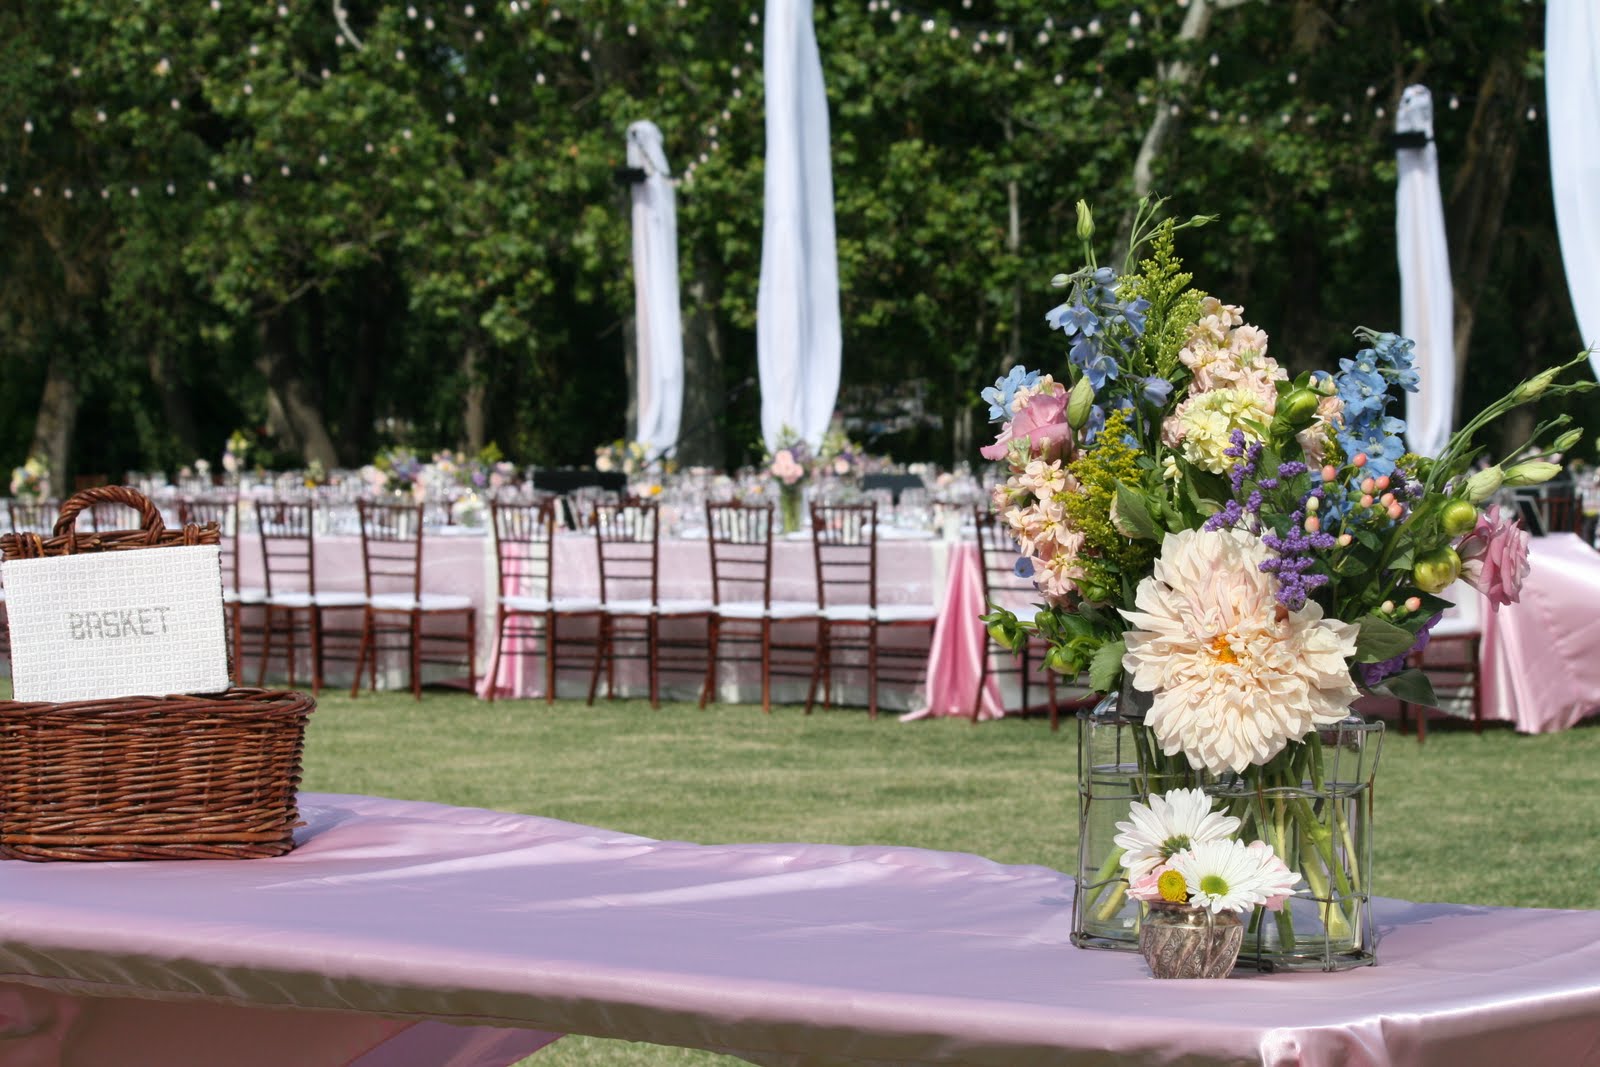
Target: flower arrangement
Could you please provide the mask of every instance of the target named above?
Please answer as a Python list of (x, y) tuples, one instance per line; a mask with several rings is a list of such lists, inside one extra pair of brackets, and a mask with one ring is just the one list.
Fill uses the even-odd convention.
[[(1046, 316), (1072, 342), (1062, 378), (1017, 367), (983, 393), (1001, 433), (982, 453), (1006, 467), (993, 499), (1020, 546), (1019, 572), (1032, 575), (1046, 604), (1033, 621), (999, 611), (985, 618), (1010, 642), (1035, 629), (1051, 643), (1050, 668), (1073, 678), (1085, 672), (1096, 692), (1115, 692), (1124, 677), (1155, 700), (1146, 722), (1166, 755), (1184, 755), (1196, 769), (1239, 772), (1265, 763), (1316, 725), (1337, 720), (1363, 690), (1432, 704), (1425, 677), (1399, 663), (1449, 603), (1438, 595), (1461, 577), (1500, 604), (1516, 600), (1527, 540), (1493, 509), (1479, 513), (1497, 490), (1547, 481), (1560, 467), (1538, 459), (1471, 472), (1478, 433), (1504, 413), (1534, 399), (1587, 389), (1595, 383), (1556, 384), (1557, 377), (1584, 357), (1538, 374), (1459, 429), (1437, 459), (1406, 453), (1403, 421), (1387, 413), (1392, 388), (1416, 390), (1410, 342), (1392, 334), (1356, 331), (1365, 346), (1332, 371), (1290, 375), (1268, 353), (1267, 333), (1244, 321), (1242, 309), (1191, 288), (1172, 245), (1175, 232), (1209, 219), (1151, 224), (1158, 201), (1142, 203), (1132, 247), (1151, 246), (1138, 274), (1096, 266), (1086, 226), (1087, 266), (1054, 280), (1069, 298)], [(1533, 439), (1565, 426), (1566, 415), (1538, 425)], [(1563, 432), (1552, 449), (1569, 450), (1582, 434)]]
[(251, 439), (243, 430), (237, 429), (228, 437), (221, 458), (221, 464), (225, 472), (230, 476), (237, 475), (246, 467), (252, 447)]
[(1128, 872), (1131, 896), (1149, 902), (1164, 902), (1205, 908), (1213, 912), (1246, 911), (1257, 905), (1278, 911), (1302, 878), (1286, 866), (1267, 842), (1259, 840), (1246, 844), (1236, 836), (1242, 824), (1238, 818), (1214, 812), (1214, 800), (1199, 789), (1179, 789), (1151, 796), (1148, 804), (1131, 803), (1128, 822), (1118, 822), (1115, 842), (1123, 851), (1119, 862)]
[(422, 477), (424, 465), (410, 448), (394, 447), (380, 452), (371, 464), (364, 466), (360, 472), (362, 480), (373, 492), (412, 496), (420, 501), (425, 489)]
[[(1593, 387), (1556, 381), (1585, 356), (1535, 375), (1466, 423), (1435, 458), (1406, 452), (1403, 421), (1388, 412), (1395, 390), (1417, 389), (1410, 340), (1358, 329), (1360, 348), (1333, 370), (1291, 374), (1270, 355), (1268, 334), (1245, 320), (1243, 309), (1193, 288), (1174, 247), (1176, 233), (1212, 220), (1155, 221), (1161, 200), (1141, 201), (1122, 273), (1095, 262), (1089, 208), (1077, 206), (1086, 264), (1052, 281), (1067, 297), (1045, 317), (1070, 346), (1059, 376), (1017, 366), (982, 393), (1001, 431), (981, 454), (1004, 465), (992, 500), (1019, 544), (1018, 573), (1033, 578), (1043, 602), (1032, 620), (998, 609), (983, 617), (999, 642), (1014, 647), (1035, 632), (1048, 644), (1047, 668), (1149, 705), (1133, 728), (1142, 771), (1172, 782), (1187, 776), (1233, 794), (1232, 814), (1303, 870), (1323, 937), (1354, 926), (1327, 906), (1352, 890), (1359, 856), (1338, 852), (1342, 814), (1298, 796), (1303, 784), (1324, 784), (1318, 731), (1342, 723), (1362, 693), (1382, 693), (1427, 706), (1437, 703), (1425, 675), (1404, 665), (1450, 602), (1439, 595), (1460, 578), (1499, 604), (1515, 602), (1526, 567), (1527, 537), (1487, 504), (1499, 489), (1547, 481), (1560, 467), (1540, 459), (1494, 464), (1474, 473), (1480, 431), (1519, 404)], [(1537, 425), (1526, 452), (1569, 451), (1582, 434), (1562, 415)], [(1318, 850), (1301, 851), (1298, 828), (1313, 826)], [(1291, 923), (1280, 921), (1279, 938), (1293, 943)], [(1538, 442), (1560, 430), (1549, 449)]]
[(786, 425), (780, 429), (777, 445), (764, 459), (767, 474), (778, 487), (782, 526), (785, 533), (797, 532), (801, 527), (805, 485), (812, 477), (821, 459), (812, 452), (809, 444), (795, 431)]
[(48, 464), (43, 458), (36, 455), (30, 455), (21, 466), (13, 468), (9, 487), (11, 496), (24, 500), (38, 500), (48, 498), (51, 492), (50, 474)]
[(650, 459), (649, 447), (642, 441), (618, 439), (608, 444), (601, 445), (596, 447), (594, 466), (598, 472), (620, 472), (630, 478), (644, 471)]

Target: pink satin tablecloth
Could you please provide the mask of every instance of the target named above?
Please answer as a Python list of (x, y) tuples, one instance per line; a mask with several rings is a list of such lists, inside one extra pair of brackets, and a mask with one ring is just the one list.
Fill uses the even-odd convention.
[(1552, 732), (1568, 728), (1600, 709), (1600, 555), (1577, 535), (1568, 533), (1532, 539), (1530, 546), (1530, 569), (1517, 604), (1482, 612), (1483, 639), (1480, 652), (1486, 718), (1510, 721), (1518, 731), (1530, 733)]
[[(660, 841), (542, 818), (365, 797), (305, 794), (300, 850), (272, 861), (0, 865), (0, 1012), (0, 1065), (156, 1064), (171, 1066), (359, 1063), (362, 1067), (503, 1067), (563, 1031), (730, 1051), (760, 1065), (957, 1063), (1039, 1067), (1130, 1064), (1460, 1067), (1600, 1063), (1600, 913), (1378, 902), (1381, 965), (1341, 974), (1241, 975), (1226, 981), (1156, 982), (1137, 955), (1071, 947), (1071, 878), (1046, 867), (1001, 865), (977, 856), (893, 847), (801, 844), (699, 845)], [(239, 1055), (218, 1058), (231, 1033)]]

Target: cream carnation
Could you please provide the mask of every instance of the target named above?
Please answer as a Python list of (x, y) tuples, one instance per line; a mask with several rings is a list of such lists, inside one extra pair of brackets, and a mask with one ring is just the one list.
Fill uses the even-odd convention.
[(1312, 600), (1295, 612), (1282, 611), (1276, 597), (1276, 580), (1258, 567), (1272, 555), (1259, 538), (1242, 530), (1186, 530), (1167, 535), (1152, 574), (1138, 585), (1135, 611), (1121, 611), (1134, 628), (1125, 634), (1126, 651), (1122, 663), (1136, 689), (1155, 695), (1146, 723), (1167, 755), (1183, 752), (1193, 766), (1220, 773), (1262, 764), (1316, 727), (1341, 721), (1359, 692), (1348, 673), (1347, 659), (1355, 653), (1357, 626), (1323, 617), (1321, 607)]
[(1227, 455), (1233, 429), (1241, 429), (1249, 443), (1259, 440), (1261, 435), (1249, 424), (1266, 427), (1272, 419), (1272, 411), (1256, 393), (1244, 390), (1218, 389), (1189, 397), (1163, 423), (1163, 438), (1171, 445), (1181, 445), (1184, 457), (1188, 462), (1212, 473), (1225, 474), (1236, 461), (1236, 457)]

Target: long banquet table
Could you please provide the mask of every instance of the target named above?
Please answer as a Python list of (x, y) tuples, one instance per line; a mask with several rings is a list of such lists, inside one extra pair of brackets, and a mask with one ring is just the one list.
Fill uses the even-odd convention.
[(1514, 1062), (1600, 1063), (1600, 913), (1378, 901), (1380, 965), (1340, 974), (1238, 974), (1226, 981), (1154, 982), (1139, 956), (1071, 947), (1072, 879), (1047, 867), (1002, 865), (977, 856), (899, 847), (802, 844), (699, 845), (658, 840), (531, 816), (358, 796), (303, 794), (299, 850), (272, 860), (93, 864), (0, 863), (0, 1065), (123, 1066), (505, 1067), (566, 1032), (723, 1050), (760, 1064), (1130, 1064), (1466, 1067)]

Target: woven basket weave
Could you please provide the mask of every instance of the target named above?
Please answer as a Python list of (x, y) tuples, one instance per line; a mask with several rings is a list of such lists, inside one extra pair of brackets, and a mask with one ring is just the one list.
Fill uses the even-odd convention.
[[(148, 859), (263, 858), (292, 850), (305, 725), (315, 701), (302, 693), (238, 688), (214, 695), (135, 696), (64, 703), (0, 702), (0, 858), (96, 861)], [(64, 503), (53, 536), (8, 535), (0, 539), (5, 560), (79, 553), (218, 543), (215, 524), (167, 531), (151, 501), (125, 486), (86, 490)], [(73, 528), (77, 514), (98, 502), (122, 503), (139, 511), (144, 521), (138, 531), (78, 533)]]

